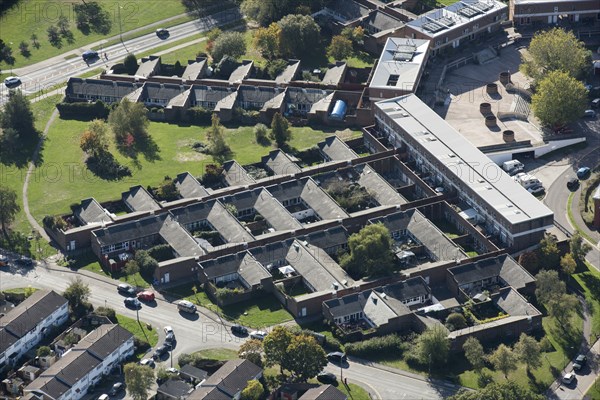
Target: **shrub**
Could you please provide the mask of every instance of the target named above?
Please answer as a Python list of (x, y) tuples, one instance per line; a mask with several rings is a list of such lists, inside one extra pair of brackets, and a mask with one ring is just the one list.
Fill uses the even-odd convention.
[(259, 144), (267, 144), (271, 141), (268, 138), (268, 130), (267, 126), (261, 123), (255, 125), (254, 129), (254, 133), (256, 141)]
[(268, 61), (266, 65), (266, 69), (267, 73), (271, 79), (274, 79), (287, 67), (288, 63), (286, 60), (280, 59), (275, 59), (277, 60)]
[(134, 337), (134, 346), (136, 350), (137, 353), (144, 353), (148, 351), (151, 347), (149, 343), (147, 341), (139, 339), (138, 337)]
[(154, 275), (155, 270), (158, 266), (158, 262), (150, 256), (148, 252), (144, 250), (138, 250), (135, 254), (135, 261), (139, 264), (140, 274), (146, 276), (150, 276)]
[(45, 216), (43, 219), (43, 223), (46, 228), (50, 230), (63, 230), (67, 229), (68, 225), (66, 221), (64, 219), (59, 216)]
[(116, 314), (115, 310), (109, 307), (99, 307), (95, 310), (95, 314), (99, 315), (100, 316), (104, 316), (110, 319), (112, 323), (117, 323)]
[(172, 258), (173, 254), (170, 245), (166, 244), (160, 244), (153, 247), (148, 250), (148, 255), (154, 259), (159, 262), (165, 261)]
[(462, 314), (458, 313), (452, 313), (447, 317), (445, 325), (448, 329), (448, 330), (452, 331), (465, 328), (467, 325), (465, 317)]
[(202, 184), (209, 187), (220, 182), (221, 180), (221, 175), (224, 169), (220, 166), (215, 164), (207, 164), (205, 168), (205, 172), (202, 178)]
[(259, 120), (260, 112), (256, 110), (245, 110), (241, 108), (237, 107), (233, 109), (233, 119), (241, 124), (248, 125), (256, 124)]
[(190, 123), (198, 125), (205, 125), (210, 123), (212, 117), (213, 111), (206, 109), (202, 107), (192, 107), (187, 110), (187, 116)]
[(235, 297), (240, 294), (244, 292), (243, 291), (239, 289), (217, 288), (216, 291), (215, 296), (218, 302), (222, 303), (231, 298)]
[(118, 180), (131, 175), (131, 171), (129, 167), (120, 164), (110, 152), (106, 151), (87, 157), (86, 164), (89, 170), (102, 179), (111, 180)]
[(58, 103), (56, 107), (62, 119), (90, 120), (97, 119), (107, 119), (112, 107), (103, 103), (103, 102), (99, 100), (93, 103), (81, 102), (68, 103), (66, 102)]
[(37, 349), (36, 354), (36, 356), (40, 357), (44, 357), (50, 355), (52, 352), (51, 348), (47, 346), (41, 346)]
[(361, 342), (345, 344), (345, 349), (347, 354), (361, 357), (362, 356), (371, 356), (379, 354), (401, 354), (408, 349), (409, 344), (404, 341), (401, 337), (395, 334), (379, 337), (375, 337)]

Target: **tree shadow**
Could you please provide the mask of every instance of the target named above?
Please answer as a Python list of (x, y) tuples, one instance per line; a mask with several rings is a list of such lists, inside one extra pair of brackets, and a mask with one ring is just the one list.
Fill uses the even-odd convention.
[(589, 290), (593, 298), (600, 301), (600, 278), (588, 272), (589, 273), (584, 273), (580, 275), (580, 277)]
[(72, 31), (71, 30), (67, 30), (61, 33), (62, 37), (66, 40), (68, 44), (71, 44), (75, 42), (75, 39)]
[[(33, 155), (40, 140), (41, 136), (40, 132), (36, 131), (35, 133), (23, 140), (21, 140), (19, 136), (13, 138), (3, 137), (0, 141), (0, 156), (1, 164), (8, 166), (14, 166), (20, 168), (26, 167), (29, 162), (33, 160)], [(39, 158), (35, 164), (41, 164), (41, 156)], [(40, 146), (40, 156), (43, 149), (43, 142)]]

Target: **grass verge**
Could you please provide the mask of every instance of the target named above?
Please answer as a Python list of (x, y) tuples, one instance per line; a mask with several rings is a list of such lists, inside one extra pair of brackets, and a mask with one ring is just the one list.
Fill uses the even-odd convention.
[(594, 239), (589, 236), (586, 232), (581, 229), (575, 220), (572, 210), (572, 204), (575, 193), (576, 192), (571, 192), (569, 195), (567, 203), (567, 212), (568, 218), (571, 223), (577, 232), (578, 231), (581, 235), (581, 236), (591, 243), (595, 243)]
[(193, 354), (198, 354), (204, 359), (211, 359), (215, 360), (224, 361), (235, 359), (238, 358), (237, 351), (231, 349), (221, 348), (214, 348), (210, 349), (207, 349), (196, 352)]
[(592, 335), (594, 336), (591, 341), (595, 342), (596, 338), (600, 335), (600, 272), (593, 267), (589, 263), (585, 262), (587, 270), (573, 274), (572, 276), (579, 285), (581, 291), (584, 295), (589, 309), (592, 314)]
[(600, 400), (600, 378), (597, 378), (594, 384), (586, 394), (584, 398), (592, 400)]
[[(131, 318), (118, 314), (116, 314), (117, 321), (119, 325), (126, 329), (130, 332), (138, 339), (145, 342), (149, 343), (150, 346), (153, 347), (158, 343), (158, 334), (154, 328), (148, 329), (145, 323), (139, 322), (135, 319)], [(140, 354), (136, 354), (137, 358), (140, 360), (145, 352)]]

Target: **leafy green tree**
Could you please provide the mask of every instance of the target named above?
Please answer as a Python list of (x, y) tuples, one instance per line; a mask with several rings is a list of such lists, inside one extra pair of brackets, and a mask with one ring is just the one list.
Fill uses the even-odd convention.
[(138, 64), (137, 59), (135, 55), (131, 53), (129, 53), (124, 59), (123, 61), (123, 65), (127, 74), (132, 75), (136, 72), (138, 68)]
[(140, 269), (140, 273), (145, 276), (152, 276), (158, 266), (158, 262), (154, 258), (150, 256), (148, 252), (144, 250), (137, 250), (134, 259), (138, 264)]
[(593, 249), (582, 237), (579, 232), (575, 232), (571, 237), (569, 242), (570, 250), (573, 258), (577, 263), (581, 263), (585, 260), (585, 256)]
[(149, 392), (154, 380), (154, 372), (150, 367), (141, 365), (134, 363), (129, 363), (124, 366), (124, 372), (127, 391), (134, 400), (145, 400), (149, 398)]
[(59, 30), (56, 26), (52, 25), (47, 28), (47, 35), (49, 43), (54, 47), (59, 48), (63, 47), (62, 46), (62, 42)]
[(568, 294), (563, 293), (562, 295), (558, 295), (548, 302), (549, 310), (549, 315), (556, 318), (562, 328), (565, 329), (568, 327), (568, 323), (571, 317), (576, 311), (579, 306), (579, 302), (576, 296)]
[(519, 384), (513, 381), (505, 381), (503, 382), (493, 382), (483, 388), (478, 390), (462, 389), (456, 394), (448, 398), (448, 400), (532, 400), (544, 400), (545, 396), (534, 393), (530, 389)]
[(87, 303), (90, 293), (90, 289), (88, 284), (84, 283), (81, 277), (77, 276), (76, 278), (72, 279), (70, 285), (66, 289), (62, 295), (67, 299), (72, 310), (76, 310), (79, 309)]
[(40, 46), (37, 34), (33, 33), (32, 33), (30, 37), (30, 39), (32, 43), (33, 47), (34, 47), (37, 49), (39, 49)]
[(536, 289), (535, 294), (538, 301), (543, 304), (547, 304), (554, 299), (561, 296), (566, 293), (566, 286), (564, 282), (560, 280), (557, 271), (551, 270), (553, 271), (541, 270), (536, 276)]
[(98, 156), (104, 152), (108, 151), (109, 146), (108, 137), (108, 127), (105, 121), (97, 119), (92, 121), (82, 135), (80, 142), (80, 148), (87, 154), (93, 156)]
[(254, 46), (261, 54), (265, 58), (269, 60), (273, 59), (279, 54), (281, 31), (280, 26), (276, 23), (271, 23), (267, 28), (258, 28), (254, 34)]
[(20, 211), (20, 207), (17, 201), (17, 196), (15, 191), (8, 187), (0, 186), (0, 224), (1, 224), (4, 237), (7, 239), (9, 238), (8, 230), (8, 226), (14, 221), (16, 214)]
[(232, 153), (230, 147), (226, 144), (224, 136), (224, 129), (217, 114), (213, 112), (211, 126), (206, 133), (206, 139), (208, 143), (208, 149), (216, 163), (222, 164), (226, 159), (230, 157)]
[(57, 24), (57, 26), (60, 31), (62, 35), (66, 35), (69, 29), (69, 25), (70, 25), (68, 17), (62, 14), (58, 17)]
[(514, 351), (520, 360), (525, 363), (527, 367), (527, 371), (540, 367), (542, 364), (540, 344), (533, 338), (524, 333), (521, 333), (519, 340), (515, 345)]
[(286, 357), (284, 357), (284, 368), (292, 373), (295, 379), (300, 382), (305, 382), (309, 379), (315, 377), (327, 364), (327, 359), (323, 348), (319, 345), (314, 337), (307, 335), (297, 335), (292, 338), (290, 343), (286, 350)]
[(263, 145), (269, 144), (270, 142), (268, 136), (268, 130), (267, 126), (261, 123), (255, 125), (254, 130), (255, 138), (257, 143)]
[(19, 44), (19, 50), (22, 56), (27, 57), (29, 57), (31, 54), (29, 49), (29, 45), (27, 42), (23, 41), (22, 40)]
[(263, 343), (266, 365), (269, 366), (279, 364), (281, 373), (283, 373), (283, 369), (287, 354), (287, 350), (292, 341), (293, 335), (286, 327), (280, 326), (276, 326), (271, 333), (265, 337)]
[(172, 201), (178, 199), (180, 195), (179, 190), (174, 180), (168, 176), (165, 176), (164, 180), (159, 184), (157, 188), (154, 189), (154, 194), (158, 200), (163, 201)]
[(245, 0), (242, 4), (241, 9), (244, 14), (249, 18), (255, 21), (260, 25), (264, 27), (278, 20), (289, 13), (296, 2), (295, 0)]
[(485, 364), (485, 354), (482, 346), (478, 339), (474, 337), (469, 337), (463, 345), (463, 350), (467, 359), (473, 368), (476, 372), (481, 373), (482, 370)]
[(556, 71), (561, 71), (573, 78), (579, 79), (583, 78), (590, 68), (591, 62), (591, 51), (587, 50), (584, 43), (578, 40), (571, 31), (566, 31), (560, 27), (545, 31), (539, 31), (534, 35), (529, 46), (527, 54), (523, 56), (523, 61), (520, 67), (521, 71), (536, 81), (540, 81), (549, 74)]
[(37, 349), (36, 354), (36, 356), (39, 357), (44, 357), (49, 356), (52, 352), (51, 348), (47, 346), (41, 346)]
[(271, 126), (270, 138), (276, 142), (277, 147), (282, 147), (290, 140), (292, 136), (291, 131), (289, 128), (289, 124), (288, 120), (279, 113), (275, 113), (273, 116)]
[(36, 139), (38, 134), (35, 128), (35, 119), (29, 99), (20, 91), (14, 91), (9, 95), (8, 100), (5, 104), (4, 109), (0, 115), (0, 126), (3, 130), (14, 129), (20, 141)]
[(218, 63), (223, 57), (228, 56), (237, 59), (246, 53), (246, 42), (243, 34), (239, 32), (229, 31), (223, 33), (217, 37), (212, 46), (211, 54), (214, 63)]
[(281, 29), (281, 51), (283, 55), (290, 57), (298, 57), (315, 52), (320, 46), (320, 28), (311, 16), (305, 15), (287, 15), (277, 22)]
[(560, 259), (560, 255), (557, 244), (557, 239), (554, 235), (546, 233), (540, 242), (540, 264), (543, 269), (551, 269), (558, 267)]
[(489, 360), (496, 370), (501, 371), (504, 375), (506, 379), (509, 372), (516, 369), (517, 365), (518, 358), (514, 352), (509, 347), (504, 344), (500, 344), (496, 350), (489, 356)]
[(248, 360), (261, 368), (263, 364), (262, 360), (263, 344), (260, 340), (254, 339), (249, 339), (243, 343), (240, 347), (238, 351), (238, 357)]
[(518, 261), (525, 269), (531, 272), (532, 271), (536, 272), (539, 266), (539, 261), (537, 253), (534, 251), (529, 251), (531, 252), (526, 252), (521, 254)]
[(73, 11), (75, 12), (76, 24), (77, 28), (83, 33), (87, 35), (91, 32), (107, 35), (110, 31), (112, 27), (112, 17), (109, 11), (105, 9), (96, 1), (87, 0), (82, 2), (82, 4), (73, 4)]
[(416, 348), (418, 359), (422, 364), (432, 366), (436, 368), (446, 364), (449, 351), (449, 341), (447, 338), (447, 334), (444, 329), (436, 326), (434, 328), (429, 328), (418, 337), (416, 343)]
[(327, 50), (327, 53), (336, 60), (344, 60), (351, 56), (353, 52), (353, 48), (351, 40), (341, 35), (337, 35), (332, 38), (330, 45)]
[(127, 99), (123, 99), (115, 109), (110, 112), (108, 119), (109, 124), (115, 136), (115, 140), (118, 145), (122, 147), (132, 147), (135, 143), (129, 143), (128, 138), (133, 138), (135, 142), (144, 143), (148, 140), (149, 136), (147, 129), (149, 124), (147, 116), (147, 110), (142, 103), (133, 103)]
[(371, 224), (366, 226), (358, 232), (350, 236), (348, 243), (350, 253), (340, 259), (340, 265), (353, 276), (370, 276), (386, 274), (390, 272), (394, 264), (392, 249), (392, 239), (389, 231), (382, 223), (377, 224)]
[(450, 331), (452, 331), (465, 328), (467, 325), (465, 317), (460, 313), (452, 313), (447, 317), (445, 325)]
[(577, 265), (577, 264), (573, 257), (571, 253), (567, 253), (562, 257), (560, 262), (561, 268), (565, 275), (569, 276), (575, 272)]
[(132, 276), (138, 273), (140, 270), (139, 264), (134, 260), (130, 260), (125, 264), (124, 271), (127, 276)]
[(246, 387), (242, 390), (240, 400), (259, 400), (263, 397), (264, 389), (262, 385), (259, 381), (254, 379), (249, 381)]
[(532, 98), (532, 108), (536, 116), (543, 125), (552, 127), (561, 126), (578, 120), (583, 114), (587, 104), (587, 91), (581, 82), (571, 77), (567, 73), (560, 71), (552, 71), (545, 76), (540, 82)]

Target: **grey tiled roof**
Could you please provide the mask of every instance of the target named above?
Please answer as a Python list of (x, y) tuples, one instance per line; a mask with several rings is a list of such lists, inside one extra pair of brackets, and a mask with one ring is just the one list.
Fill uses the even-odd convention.
[(286, 90), (286, 95), (285, 102), (289, 104), (301, 104), (307, 106), (308, 110), (314, 104), (318, 102), (323, 99), (332, 92), (320, 89), (314, 89), (295, 87), (288, 87)]
[(298, 400), (347, 400), (348, 398), (346, 395), (332, 385), (325, 385), (314, 388), (312, 388), (305, 392)]
[(375, 10), (369, 14), (369, 16), (365, 19), (364, 24), (368, 25), (375, 28), (379, 31), (384, 31), (392, 29), (396, 29), (402, 27), (404, 23), (391, 15), (384, 12), (380, 10)]
[(105, 209), (93, 198), (89, 198), (81, 201), (80, 205), (76, 208), (73, 213), (83, 225), (88, 224), (102, 222), (109, 222), (111, 219)]
[(375, 289), (375, 290), (400, 301), (416, 297), (425, 296), (429, 295), (431, 291), (429, 287), (421, 276), (417, 276), (404, 281), (391, 284)]
[(321, 82), (326, 85), (335, 86), (339, 85), (343, 81), (347, 68), (347, 64), (344, 62), (338, 62), (337, 64), (330, 67), (326, 72)]
[(184, 172), (177, 175), (175, 182), (180, 194), (184, 198), (200, 198), (208, 195), (207, 190), (199, 183), (197, 179), (188, 172)]
[(233, 88), (216, 86), (192, 85), (193, 97), (193, 101), (196, 104), (201, 105), (205, 108), (213, 108), (206, 105), (209, 103), (214, 104), (218, 104), (222, 100), (236, 91)]
[(241, 165), (234, 160), (230, 160), (223, 164), (223, 173), (225, 180), (229, 186), (248, 185), (256, 182), (247, 172)]
[(456, 282), (460, 285), (471, 283), (494, 277), (501, 277), (508, 285), (517, 289), (523, 287), (528, 283), (534, 282), (535, 278), (531, 276), (528, 272), (508, 255), (502, 255), (497, 257), (489, 258), (458, 266), (448, 269), (454, 278)]
[(167, 214), (163, 214), (161, 215), (154, 215), (136, 220), (120, 223), (93, 231), (93, 234), (101, 246), (105, 246), (122, 243), (126, 241), (134, 240), (158, 234), (159, 230), (167, 216)]
[(165, 242), (168, 243), (178, 256), (183, 257), (188, 257), (204, 255), (206, 252), (186, 230), (169, 215), (164, 221), (164, 222), (160, 228), (159, 233)]
[(279, 149), (271, 151), (268, 155), (262, 157), (262, 164), (263, 164), (276, 175), (282, 175), (295, 174), (301, 172), (302, 170), (286, 153)]
[(157, 392), (164, 395), (170, 396), (170, 398), (178, 399), (182, 399), (186, 397), (194, 389), (189, 384), (183, 381), (179, 380), (170, 379), (158, 387)]
[(511, 316), (531, 316), (538, 315), (541, 313), (520, 294), (514, 289), (510, 287), (500, 289), (499, 294), (494, 294), (492, 300), (495, 304)]
[(131, 187), (129, 191), (122, 193), (122, 199), (127, 206), (133, 211), (155, 211), (160, 209), (160, 207), (146, 189), (139, 185), (137, 186)]
[(232, 84), (241, 83), (243, 79), (247, 78), (251, 71), (253, 66), (253, 61), (244, 60), (240, 66), (239, 66), (233, 71), (228, 79), (229, 83)]
[(190, 364), (187, 364), (180, 368), (180, 374), (190, 377), (192, 377), (198, 380), (202, 380), (206, 378), (209, 374), (207, 372), (199, 368), (197, 368)]
[(138, 83), (113, 81), (107, 80), (75, 78), (73, 77), (68, 80), (66, 91), (67, 96), (74, 97), (79, 94), (86, 95), (90, 95), (94, 97), (109, 97), (119, 99), (129, 94), (143, 85)]
[(202, 57), (203, 58), (197, 58), (196, 60), (188, 62), (188, 64), (185, 69), (182, 75), (182, 80), (194, 80), (199, 79), (203, 77), (207, 62), (206, 58)]
[(260, 284), (263, 279), (271, 278), (271, 274), (248, 252), (244, 252), (231, 255), (225, 256), (199, 263), (200, 267), (210, 281), (219, 277), (236, 273), (250, 286), (254, 286)]
[(408, 201), (395, 190), (392, 186), (367, 164), (362, 164), (364, 165), (355, 167), (355, 169), (359, 174), (358, 183), (367, 190), (370, 195), (375, 198), (380, 205), (399, 205), (406, 204)]
[[(247, 386), (248, 381), (253, 379), (262, 373), (262, 369), (247, 360), (235, 359), (227, 362), (201, 385), (201, 389), (205, 387), (209, 388), (213, 386), (230, 397), (225, 398), (232, 398)], [(194, 392), (188, 399), (190, 400), (203, 399), (219, 399), (223, 398), (218, 395), (212, 395), (209, 397), (197, 397)]]
[(143, 58), (140, 62), (140, 65), (135, 73), (135, 77), (136, 76), (147, 78), (154, 75), (155, 71), (159, 73), (161, 61), (160, 58), (161, 57), (151, 56), (147, 58)]
[(319, 150), (326, 155), (329, 160), (339, 161), (344, 160), (349, 160), (354, 159), (359, 157), (345, 142), (341, 140), (336, 136), (330, 136), (323, 141), (318, 144)]
[(276, 75), (275, 81), (277, 85), (286, 84), (293, 80), (298, 73), (300, 66), (300, 60), (288, 60), (288, 64), (284, 70), (277, 76)]
[(284, 89), (281, 88), (261, 86), (249, 86), (243, 85), (238, 88), (237, 102), (248, 102), (253, 103), (260, 104), (259, 109), (263, 107), (265, 103), (269, 102), (279, 94), (284, 92)]
[(336, 0), (328, 4), (327, 9), (334, 13), (338, 17), (346, 21), (350, 21), (355, 20), (368, 15), (370, 11), (367, 7), (357, 2), (350, 0)]

